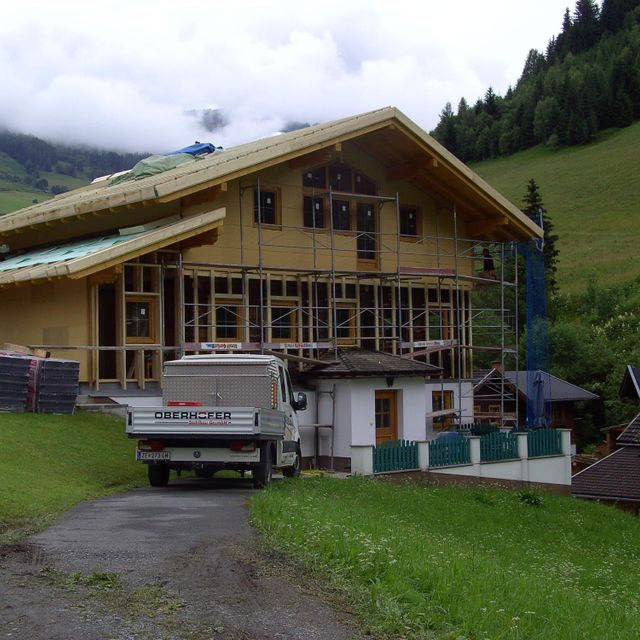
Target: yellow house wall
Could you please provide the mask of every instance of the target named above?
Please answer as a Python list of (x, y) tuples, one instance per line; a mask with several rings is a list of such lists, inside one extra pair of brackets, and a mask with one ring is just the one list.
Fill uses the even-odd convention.
[[(0, 346), (5, 342), (21, 345), (89, 345), (88, 295), (86, 281), (72, 281), (60, 280), (42, 284), (23, 287), (3, 289), (0, 311)], [(86, 351), (66, 350), (51, 350), (52, 357), (76, 360), (80, 361), (80, 379), (86, 382), (88, 371), (88, 355)]]
[[(285, 268), (295, 270), (319, 269), (328, 270), (332, 268), (331, 233), (327, 230), (303, 229), (303, 206), (302, 168), (291, 169), (285, 163), (261, 172), (259, 177), (262, 190), (278, 189), (280, 198), (281, 226), (262, 225), (262, 263), (264, 267)], [(452, 212), (437, 204), (433, 198), (408, 182), (386, 182), (384, 167), (352, 146), (345, 145), (343, 149), (343, 161), (362, 172), (376, 183), (378, 195), (394, 197), (398, 192), (401, 203), (420, 206), (422, 225), (422, 237), (417, 241), (413, 239), (400, 239), (401, 266), (452, 269), (456, 267), (454, 238), (455, 232)], [(253, 189), (259, 176), (254, 175), (228, 183), (227, 190), (216, 197), (215, 206), (226, 206), (226, 216), (222, 233), (215, 245), (186, 250), (184, 257), (187, 262), (214, 263), (228, 265), (259, 265), (260, 228), (253, 221)], [(395, 200), (379, 205), (379, 242), (381, 249), (379, 264), (368, 267), (373, 271), (394, 272), (397, 267), (397, 227)], [(335, 232), (333, 242), (333, 256), (336, 271), (357, 271), (368, 270), (367, 266), (357, 260), (355, 232)], [(471, 274), (471, 260), (457, 260), (458, 271), (463, 274)], [(468, 248), (466, 244), (458, 242), (458, 254)]]

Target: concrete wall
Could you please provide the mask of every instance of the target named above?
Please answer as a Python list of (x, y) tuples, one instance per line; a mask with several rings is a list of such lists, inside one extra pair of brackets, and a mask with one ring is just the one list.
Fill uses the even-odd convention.
[[(530, 483), (567, 486), (571, 486), (571, 457), (570, 430), (562, 429), (561, 433), (562, 443), (562, 453), (559, 455), (529, 458), (527, 447), (527, 433), (518, 433), (518, 459), (493, 462), (481, 462), (479, 436), (470, 437), (471, 453), (471, 463), (446, 467), (431, 467), (429, 463), (429, 451), (428, 442), (418, 442), (418, 453), (420, 469), (436, 475), (446, 475)], [(358, 446), (354, 444), (352, 455), (353, 473), (367, 474), (373, 468), (373, 446)]]

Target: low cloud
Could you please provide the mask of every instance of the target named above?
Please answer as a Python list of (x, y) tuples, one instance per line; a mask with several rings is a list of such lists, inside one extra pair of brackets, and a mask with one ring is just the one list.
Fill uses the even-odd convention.
[[(319, 122), (389, 105), (397, 106), (427, 131), (435, 126), (447, 100), (455, 106), (461, 96), (473, 103), (491, 85), (498, 94), (517, 80), (529, 48), (544, 49), (548, 39), (558, 31), (565, 5), (557, 0), (541, 0), (534, 11), (510, 0), (440, 4), (374, 0), (329, 1), (321, 7), (282, 0), (267, 4), (252, 0), (225, 6), (203, 0), (177, 5), (164, 0), (112, 1), (97, 14), (74, 2), (62, 0), (54, 5), (40, 1), (12, 5), (0, 26), (0, 72), (4, 84), (0, 99), (0, 125), (49, 139), (125, 150), (154, 152), (177, 148), (200, 138), (225, 147), (271, 134), (292, 121)], [(229, 124), (212, 132), (202, 125), (202, 109), (219, 110)]]

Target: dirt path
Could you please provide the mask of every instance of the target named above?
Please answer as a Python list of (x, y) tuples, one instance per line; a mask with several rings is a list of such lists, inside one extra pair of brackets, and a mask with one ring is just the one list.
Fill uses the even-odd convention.
[(346, 612), (337, 611), (315, 594), (312, 582), (290, 571), (284, 559), (271, 557), (259, 548), (256, 535), (248, 524), (247, 500), (252, 492), (244, 483), (235, 486), (192, 480), (181, 480), (164, 490), (141, 489), (130, 493), (78, 505), (52, 527), (18, 548), (0, 550), (0, 639), (48, 640), (193, 639), (257, 639), (320, 639), (343, 640), (363, 638), (352, 618)]

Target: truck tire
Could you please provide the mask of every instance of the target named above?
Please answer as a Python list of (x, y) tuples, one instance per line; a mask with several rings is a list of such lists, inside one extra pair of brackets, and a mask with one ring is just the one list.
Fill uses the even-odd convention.
[(148, 478), (151, 487), (165, 487), (168, 483), (170, 475), (170, 468), (168, 464), (148, 464)]
[(257, 489), (266, 487), (271, 483), (272, 477), (272, 459), (270, 443), (266, 443), (261, 446), (260, 455), (261, 463), (252, 469), (253, 479), (253, 487)]
[(299, 477), (301, 472), (302, 462), (301, 449), (299, 444), (296, 445), (296, 457), (293, 466), (283, 467), (282, 472), (285, 477), (290, 478), (295, 478)]

